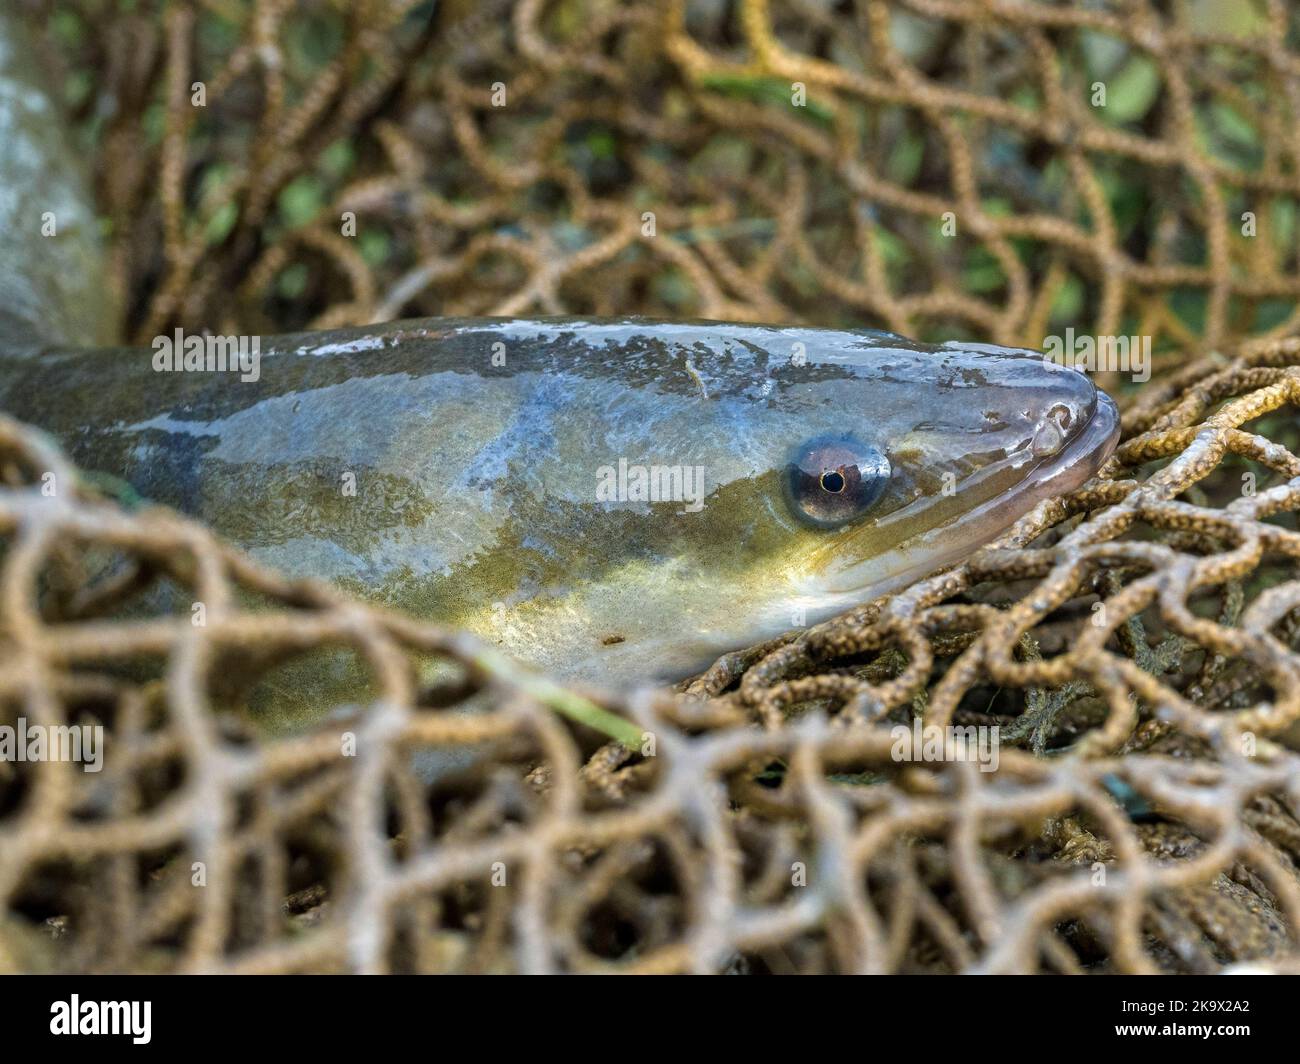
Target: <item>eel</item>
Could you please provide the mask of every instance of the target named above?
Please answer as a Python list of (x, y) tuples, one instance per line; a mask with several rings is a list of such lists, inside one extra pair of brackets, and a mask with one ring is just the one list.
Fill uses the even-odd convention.
[[(266, 564), (290, 574), (323, 578), (370, 601), (465, 629), (558, 678), (614, 689), (681, 678), (722, 653), (828, 617), (964, 558), (1039, 502), (1083, 485), (1111, 453), (1119, 431), (1115, 406), (1083, 375), (1030, 352), (977, 343), (926, 345), (883, 332), (760, 324), (569, 319), (436, 319), (268, 338), (159, 337), (150, 348), (102, 347), (102, 263), (96, 260), (93, 217), (72, 157), (8, 34), (0, 32), (0, 264), (7, 317), (0, 319), (0, 409), (51, 432), (81, 466), (125, 480), (143, 497), (195, 516)], [(57, 240), (36, 235), (46, 209), (66, 224)]]

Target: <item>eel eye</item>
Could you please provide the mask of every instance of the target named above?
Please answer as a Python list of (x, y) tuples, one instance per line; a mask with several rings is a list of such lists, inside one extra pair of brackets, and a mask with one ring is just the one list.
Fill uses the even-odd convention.
[(890, 463), (882, 452), (849, 436), (823, 436), (808, 441), (798, 448), (785, 471), (785, 488), (791, 508), (799, 518), (819, 527), (836, 527), (859, 517), (869, 510), (883, 492), (891, 473)]

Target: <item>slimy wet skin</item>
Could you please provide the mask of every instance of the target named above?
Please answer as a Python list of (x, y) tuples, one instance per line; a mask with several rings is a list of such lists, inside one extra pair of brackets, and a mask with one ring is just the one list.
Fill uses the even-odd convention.
[(615, 687), (682, 677), (726, 651), (823, 618), (966, 557), (1039, 501), (1084, 483), (1112, 451), (1118, 429), (1114, 406), (1084, 377), (1033, 354), (972, 343), (927, 347), (888, 334), (716, 323), (490, 319), (426, 321), (264, 340), (255, 382), (231, 371), (157, 370), (154, 350), (51, 351), (9, 364), (0, 387), (0, 408), (56, 433), (81, 465), (125, 479), (145, 498), (194, 514), (261, 560), (290, 573), (323, 578), (374, 601), (476, 632), (502, 649), (557, 676)]

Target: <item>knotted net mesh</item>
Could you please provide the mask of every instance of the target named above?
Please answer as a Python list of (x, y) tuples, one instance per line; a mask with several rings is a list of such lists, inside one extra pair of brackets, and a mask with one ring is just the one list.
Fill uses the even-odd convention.
[(594, 313), (880, 325), (920, 339), (980, 337), (1038, 347), (1053, 330), (1153, 336), (1157, 350), (1210, 349), (1236, 336), (1297, 326), (1296, 218), (1300, 49), (1294, 5), (1216, 0), (1074, 4), (939, 0), (662, 0), (656, 3), (573, 0), (223, 2), (64, 5), (37, 1), (33, 8), (50, 11), (44, 59), (63, 79), (80, 135), (97, 158), (97, 193), (108, 221), (125, 334), (145, 342), (168, 327), (279, 331), (431, 315)]
[[(227, 3), (214, 1), (106, 14), (108, 5), (55, 6), (46, 45), (95, 158), (126, 334), (144, 338), (173, 325), (236, 332), (456, 313), (641, 313), (884, 325), (922, 338), (957, 335), (1039, 346), (1054, 329), (1153, 337), (1158, 375), (1124, 400), (1125, 440), (1089, 487), (1040, 507), (965, 564), (829, 623), (726, 658), (678, 691), (596, 698), (534, 678), (467, 637), (265, 571), (184, 518), (106, 500), (36, 430), (0, 422), (0, 672), (3, 724), (104, 726), (104, 767), (0, 760), (0, 966), (27, 970), (256, 971), (1204, 971), (1244, 962), (1294, 967), (1300, 931), (1298, 437), (1295, 244), (1297, 43), (1290, 5), (917, 3)], [(373, 675), (373, 699), (292, 737), (263, 735), (245, 712), (252, 692), (293, 661), (328, 652), (356, 655)], [(892, 727), (924, 724), (1002, 729), (997, 771), (963, 760), (899, 762)], [(146, 618), (129, 609), (162, 582), (205, 609)]]

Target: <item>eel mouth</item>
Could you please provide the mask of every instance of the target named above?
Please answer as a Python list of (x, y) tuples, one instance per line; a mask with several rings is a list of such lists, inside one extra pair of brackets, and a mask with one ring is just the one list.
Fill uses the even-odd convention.
[[(1013, 485), (991, 493), (964, 512), (911, 535), (905, 535), (888, 548), (862, 560), (841, 560), (851, 553), (852, 541), (842, 541), (832, 548), (836, 555), (805, 591), (818, 601), (818, 614), (831, 615), (835, 610), (892, 592), (938, 570), (961, 561), (1006, 531), (1015, 521), (1043, 501), (1076, 490), (1094, 476), (1116, 448), (1121, 430), (1118, 409), (1106, 393), (1097, 390), (1086, 420), (1057, 453), (1032, 465)], [(895, 517), (924, 523), (924, 512), (908, 515), (901, 513)]]
[(1033, 497), (1033, 503), (1080, 488), (1097, 472), (1114, 451), (1119, 439), (1121, 426), (1118, 409), (1109, 396), (1098, 390), (1091, 416), (1081, 431), (1074, 436), (1051, 461), (1035, 469), (1027, 479), (1023, 490)]

